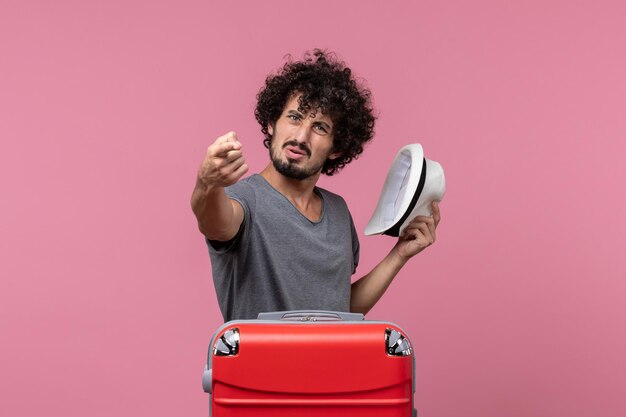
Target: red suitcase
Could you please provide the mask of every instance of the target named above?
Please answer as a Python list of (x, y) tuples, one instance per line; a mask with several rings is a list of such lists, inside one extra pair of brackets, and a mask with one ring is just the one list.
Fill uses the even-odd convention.
[(308, 416), (411, 417), (417, 415), (413, 405), (414, 381), (414, 357), (409, 339), (399, 327), (387, 322), (363, 320), (362, 314), (316, 311), (261, 313), (257, 320), (242, 320), (227, 322), (218, 329), (212, 338), (203, 378), (203, 389), (210, 394), (209, 415), (215, 417), (299, 417)]

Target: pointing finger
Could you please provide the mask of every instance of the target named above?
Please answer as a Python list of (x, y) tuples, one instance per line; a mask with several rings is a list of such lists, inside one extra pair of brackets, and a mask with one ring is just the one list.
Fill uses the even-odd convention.
[(224, 141), (210, 146), (208, 152), (212, 156), (216, 156), (223, 157), (227, 156), (228, 152), (235, 150), (241, 150), (241, 145), (238, 141), (232, 142), (234, 141)]

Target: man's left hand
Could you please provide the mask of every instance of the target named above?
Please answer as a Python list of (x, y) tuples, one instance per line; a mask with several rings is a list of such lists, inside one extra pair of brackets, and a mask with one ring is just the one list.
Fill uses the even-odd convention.
[(415, 255), (434, 243), (436, 239), (436, 228), (440, 221), (440, 214), (438, 202), (431, 202), (432, 212), (432, 216), (418, 216), (413, 219), (402, 232), (396, 244), (392, 250), (405, 262)]

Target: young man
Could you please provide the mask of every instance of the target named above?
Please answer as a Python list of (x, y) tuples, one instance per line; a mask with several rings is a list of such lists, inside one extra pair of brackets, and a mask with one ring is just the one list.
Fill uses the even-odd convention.
[(349, 68), (324, 51), (316, 50), (302, 61), (288, 63), (276, 74), (268, 77), (259, 95), (255, 114), (265, 136), (264, 143), (269, 150), (271, 161), (261, 173), (242, 179), (247, 170), (242, 147), (234, 131), (222, 136), (210, 145), (200, 168), (191, 202), (199, 227), (208, 244), (218, 302), (225, 320), (256, 318), (258, 312), (304, 309), (368, 312), (380, 298), (398, 272), (410, 258), (434, 242), (436, 227), (440, 218), (438, 207), (433, 203), (433, 217), (419, 216), (412, 221), (391, 251), (373, 270), (351, 285), (350, 277), (355, 272), (359, 256), (359, 240), (344, 198), (315, 186), (321, 174), (332, 175), (363, 152), (363, 145), (372, 138), (375, 119), (370, 102), (370, 92), (356, 84)]

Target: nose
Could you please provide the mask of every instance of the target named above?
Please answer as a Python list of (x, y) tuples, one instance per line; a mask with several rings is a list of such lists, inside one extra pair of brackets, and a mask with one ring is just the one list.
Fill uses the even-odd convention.
[(310, 137), (312, 133), (312, 126), (308, 123), (301, 123), (298, 127), (295, 133), (295, 139), (300, 143), (304, 143), (308, 144)]

